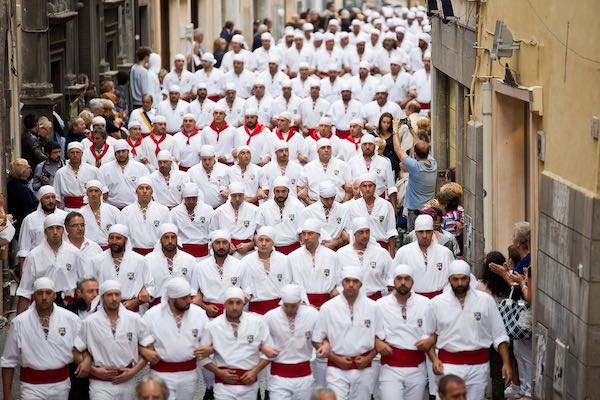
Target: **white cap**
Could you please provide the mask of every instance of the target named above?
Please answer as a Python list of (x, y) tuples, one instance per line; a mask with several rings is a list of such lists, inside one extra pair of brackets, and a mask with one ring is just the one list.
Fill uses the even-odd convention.
[(323, 117), (322, 116), (318, 122), (318, 125), (323, 125), (332, 126), (332, 123), (331, 118), (324, 116)]
[(411, 265), (402, 264), (398, 264), (394, 269), (394, 278), (395, 278), (399, 276), (410, 276), (412, 279), (414, 276), (414, 270)]
[(242, 54), (237, 54), (233, 56), (233, 61), (236, 62), (234, 61), (241, 62), (245, 62), (245, 60)]
[(370, 33), (372, 34), (370, 35), (375, 35), (379, 36), (380, 35), (380, 31), (377, 29), (372, 29)]
[[(231, 82), (227, 82), (225, 85), (225, 91), (237, 91), (235, 83)], [(222, 109), (223, 111), (225, 110), (223, 109)]]
[(106, 126), (106, 121), (104, 117), (100, 116), (97, 116), (93, 117), (91, 124), (93, 126), (97, 125), (101, 125)]
[(315, 232), (320, 234), (321, 226), (321, 222), (318, 220), (314, 218), (309, 218), (304, 221), (302, 225), (299, 229), (299, 232)]
[(265, 236), (272, 240), (274, 240), (276, 233), (273, 227), (269, 226), (263, 226), (257, 230), (256, 237), (257, 238), (262, 237), (260, 236)]
[(231, 241), (231, 237), (230, 233), (226, 230), (222, 229), (218, 229), (211, 232), (209, 238), (210, 236), (210, 241), (211, 243), (219, 239), (222, 239), (226, 240), (230, 242)]
[(204, 82), (199, 82), (195, 85), (195, 89), (196, 91), (200, 89), (207, 89), (207, 84)]
[(345, 91), (351, 91), (352, 93), (352, 87), (349, 82), (345, 81), (343, 81), (340, 85), (340, 92)]
[(361, 184), (364, 182), (369, 182), (376, 183), (376, 178), (375, 174), (371, 173), (365, 173), (361, 175), (360, 174), (359, 180)]
[(161, 150), (157, 155), (157, 161), (172, 161), (172, 156), (169, 150)]
[(290, 180), (288, 177), (284, 176), (278, 176), (273, 180), (272, 185), (271, 185), (273, 189), (277, 187), (284, 187), (289, 189), (290, 187)]
[(293, 116), (290, 112), (286, 111), (284, 111), (278, 115), (278, 119), (286, 119), (291, 122), (293, 121)]
[(304, 23), (302, 27), (302, 28), (304, 31), (309, 30), (314, 30), (314, 25), (311, 23)]
[(65, 215), (54, 212), (54, 213), (47, 215), (44, 220), (44, 229), (54, 226), (64, 227)]
[(295, 32), (293, 27), (289, 26), (285, 28), (284, 32), (284, 36), (294, 36)]
[(356, 279), (362, 282), (363, 278), (363, 271), (361, 267), (357, 266), (347, 266), (342, 268), (341, 278), (344, 279)]
[(339, 37), (340, 39), (344, 39), (349, 37), (349, 33), (345, 31), (343, 31), (339, 33)]
[(119, 281), (110, 279), (105, 281), (100, 285), (99, 291), (99, 295), (102, 296), (107, 293), (109, 292), (116, 291), (121, 292), (121, 285)]
[(153, 190), (153, 186), (151, 178), (148, 176), (143, 176), (138, 179), (136, 185), (136, 191), (138, 187), (142, 185), (147, 185), (151, 187)]
[(335, 197), (337, 194), (337, 189), (334, 183), (329, 180), (324, 181), (320, 182), (319, 187), (319, 196), (324, 198), (328, 198)]
[(268, 59), (268, 63), (273, 63), (278, 65), (280, 64), (280, 60), (278, 56), (276, 55), (270, 55)]
[(165, 123), (167, 122), (165, 116), (161, 115), (155, 115), (152, 122), (153, 124), (158, 123)]
[(258, 111), (254, 108), (247, 108), (244, 113), (245, 116), (256, 116), (258, 115)]
[(322, 41), (324, 38), (324, 34), (318, 31), (314, 33), (313, 38), (314, 41)]
[(366, 61), (361, 61), (359, 64), (359, 69), (370, 69), (370, 66), (368, 62)]
[(281, 288), (281, 303), (290, 304), (295, 304), (301, 301), (302, 294), (302, 290), (300, 286), (293, 284), (288, 284)]
[(118, 139), (113, 145), (113, 149), (115, 152), (125, 150), (130, 150), (130, 148), (128, 144), (125, 139)]
[(406, 28), (404, 26), (400, 25), (395, 28), (395, 32), (398, 33), (404, 33), (406, 32)]
[(169, 93), (173, 92), (180, 93), (181, 91), (179, 85), (174, 84), (169, 86)]
[(254, 81), (253, 86), (265, 86), (265, 83), (263, 79), (262, 78), (258, 78)]
[(418, 40), (422, 40), (428, 43), (431, 42), (431, 36), (427, 33), (423, 33), (425, 32), (418, 34)]
[(321, 84), (320, 80), (315, 78), (311, 78), (310, 81), (310, 88), (315, 87), (319, 87), (320, 89)]
[(282, 140), (277, 140), (274, 144), (274, 151), (276, 152), (283, 149), (289, 149), (288, 143), (286, 141)]
[(388, 88), (385, 85), (381, 84), (379, 85), (378, 85), (376, 89), (376, 93), (386, 93), (388, 92)]
[(456, 275), (463, 275), (470, 276), (471, 271), (470, 268), (469, 264), (463, 260), (455, 260), (450, 263), (449, 268), (449, 276)]
[(414, 224), (414, 228), (415, 232), (424, 231), (432, 231), (433, 229), (433, 219), (430, 215), (424, 214), (422, 214), (416, 217)]
[(328, 71), (338, 71), (338, 65), (336, 63), (332, 63), (328, 65)]
[(122, 224), (112, 224), (108, 231), (108, 235), (113, 234), (118, 234), (128, 239), (129, 239), (129, 230), (127, 226)]
[(97, 189), (101, 190), (103, 185), (102, 184), (99, 180), (90, 180), (86, 182), (85, 186), (86, 190), (92, 187), (99, 188)]
[(398, 56), (394, 56), (390, 58), (390, 64), (400, 65), (401, 67), (402, 63), (402, 57)]
[(174, 56), (174, 61), (186, 61), (186, 59), (184, 55), (180, 53), (179, 53)]
[(193, 182), (187, 182), (182, 185), (182, 194), (183, 198), (194, 197), (198, 197), (199, 192), (199, 188), (197, 184)]
[(369, 134), (364, 134), (366, 135), (363, 135), (360, 142), (362, 143), (360, 144), (368, 143), (375, 144), (375, 138), (373, 135)]
[(140, 122), (136, 120), (133, 120), (128, 123), (128, 129), (130, 129), (136, 126), (141, 128), (141, 124)]
[(308, 63), (303, 61), (301, 61), (298, 65), (299, 69), (305, 68), (309, 68), (310, 67)]
[(231, 42), (242, 44), (246, 41), (245, 40), (244, 38), (241, 34), (237, 34), (232, 36)]
[(331, 146), (331, 142), (329, 139), (325, 138), (319, 138), (321, 139), (317, 140), (317, 149), (319, 149), (326, 146)]
[(415, 12), (411, 11), (410, 10), (407, 14), (407, 19), (415, 19), (416, 17), (416, 16)]
[(215, 154), (215, 150), (214, 146), (210, 145), (202, 145), (200, 148), (199, 155), (200, 153), (200, 157), (214, 157), (216, 153)]
[(323, 36), (324, 41), (330, 41), (335, 40), (335, 38), (334, 34), (330, 32), (326, 32)]
[(243, 144), (237, 147), (237, 152), (239, 153), (243, 151), (246, 151), (251, 152), (251, 150), (250, 146), (246, 145), (247, 144)]
[(178, 236), (178, 229), (176, 225), (171, 223), (162, 223), (159, 227), (159, 237), (161, 237), (167, 233), (173, 233)]
[(352, 226), (355, 233), (360, 230), (366, 229), (370, 229), (370, 226), (368, 218), (364, 217), (360, 217), (353, 219)]
[(245, 189), (244, 184), (245, 183), (237, 181), (229, 184), (229, 193), (230, 195), (237, 194), (243, 194), (245, 193)]
[(56, 192), (53, 186), (49, 185), (45, 185), (40, 187), (36, 194), (37, 199), (39, 200), (45, 196), (45, 195), (52, 194), (56, 195)]
[(70, 142), (67, 147), (67, 152), (68, 152), (73, 149), (77, 149), (83, 152), (84, 148), (82, 144), (79, 142)]
[(354, 25), (352, 26), (356, 25), (360, 26), (361, 25), (361, 21), (357, 19), (353, 19), (351, 23), (351, 25)]
[(196, 121), (196, 116), (194, 114), (190, 113), (186, 113), (183, 117), (183, 119), (194, 119), (192, 120)]
[(336, 19), (330, 19), (328, 23), (328, 25), (333, 25), (337, 26), (339, 25), (339, 21)]
[(281, 82), (281, 86), (282, 88), (286, 87), (291, 88), (292, 86), (292, 81), (290, 79), (286, 79)]
[(235, 298), (240, 299), (245, 302), (245, 296), (243, 290), (238, 287), (233, 286), (228, 288), (225, 292), (223, 297), (223, 301), (226, 302), (227, 300)]
[(53, 280), (48, 277), (40, 277), (34, 281), (33, 288), (33, 292), (35, 292), (42, 289), (49, 289), (53, 291), (55, 291), (55, 284)]
[[(213, 107), (212, 112), (212, 113), (220, 111), (219, 112), (227, 113), (226, 112), (224, 105), (217, 102)], [(228, 88), (226, 91), (229, 90)], [(233, 90), (235, 90), (234, 88)]]
[(170, 279), (166, 285), (165, 290), (166, 297), (174, 299), (189, 296), (193, 293), (190, 285), (188, 281), (184, 278), (179, 276), (177, 276)]
[(364, 120), (360, 118), (355, 118), (350, 121), (349, 125), (358, 125), (362, 127), (364, 127)]
[(261, 40), (269, 40), (269, 42), (272, 38), (272, 37), (271, 33), (267, 32), (263, 32), (261, 35)]
[(305, 38), (303, 33), (301, 32), (296, 32), (291, 34), (294, 36), (294, 39), (303, 39)]
[(203, 54), (201, 58), (202, 61), (207, 61), (212, 63), (213, 64), (217, 63), (216, 62), (216, 60), (213, 54), (209, 52), (207, 52)]

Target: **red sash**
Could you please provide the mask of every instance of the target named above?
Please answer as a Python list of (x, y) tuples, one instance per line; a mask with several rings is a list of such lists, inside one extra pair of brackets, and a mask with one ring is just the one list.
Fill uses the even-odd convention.
[(213, 305), (217, 307), (218, 309), (217, 317), (218, 316), (222, 314), (223, 314), (224, 310), (224, 304), (215, 303), (209, 302), (204, 301), (204, 304), (207, 305)]
[(160, 304), (161, 302), (161, 297), (156, 297), (158, 298), (154, 298), (149, 304), (148, 307), (151, 308), (155, 306)]
[(154, 248), (133, 248), (133, 252), (134, 251), (139, 254), (143, 256), (147, 255), (148, 254), (154, 250)]
[(318, 308), (319, 308), (326, 302), (331, 298), (329, 293), (307, 293), (307, 296), (310, 302), (310, 304)]
[[(349, 369), (353, 370), (355, 369), (359, 369), (355, 362), (355, 360), (358, 356), (352, 356), (351, 359), (352, 359), (352, 363)], [(339, 368), (341, 367), (332, 361), (328, 361), (327, 365), (332, 367)], [(372, 364), (372, 362), (368, 362), (370, 363), (363, 368), (363, 369), (370, 368)], [(359, 356), (365, 356), (371, 351), (368, 351), (364, 353)]]
[(430, 102), (424, 103), (426, 102), (419, 102), (420, 106), (422, 110), (429, 110), (431, 105), (431, 103)]
[(236, 239), (232, 238), (231, 241), (232, 244), (237, 247), (238, 245), (252, 242), (251, 240), (247, 239)]
[(183, 244), (182, 246), (182, 250), (187, 253), (195, 257), (202, 257), (207, 256), (209, 252), (208, 245), (209, 244)]
[(381, 298), (382, 297), (381, 292), (382, 291), (378, 291), (368, 296), (369, 298), (375, 301)]
[(228, 125), (226, 121), (224, 121), (220, 128), (217, 128), (215, 124), (214, 120), (213, 120), (210, 125), (210, 128), (214, 130), (216, 132), (217, 136), (217, 143), (219, 140), (221, 132), (228, 128)]
[(196, 128), (188, 135), (186, 131), (184, 130), (181, 131), (186, 138), (187, 138), (186, 143), (187, 146), (188, 144), (189, 146), (191, 137), (195, 136), (201, 130), (198, 128)]
[(181, 372), (192, 371), (196, 369), (197, 365), (197, 360), (194, 358), (189, 360), (180, 362), (167, 362), (162, 360), (158, 362), (158, 363), (154, 365), (150, 365), (150, 369), (159, 372)]
[(61, 382), (69, 378), (68, 366), (64, 365), (66, 366), (57, 369), (49, 370), (38, 370), (26, 367), (20, 367), (20, 381), (31, 384), (49, 384)]
[[(227, 385), (247, 385), (241, 381), (241, 377), (248, 371), (246, 370), (236, 369), (230, 368), (226, 368), (232, 370), (236, 373), (237, 377), (237, 379), (233, 382), (235, 383), (229, 383), (222, 381), (215, 373), (215, 383), (219, 383)], [(227, 369), (225, 368), (220, 368), (223, 369)], [(256, 382), (251, 383), (252, 384)]]
[(188, 171), (190, 167), (179, 165), (179, 170), (184, 172)]
[(475, 365), (487, 363), (489, 360), (489, 349), (487, 348), (480, 349), (471, 351), (449, 352), (440, 348), (438, 356), (441, 362), (456, 365)]
[(335, 134), (341, 139), (350, 139), (351, 137), (351, 131), (349, 130), (344, 130), (336, 129)]
[(378, 244), (383, 248), (387, 250), (389, 249), (389, 245), (388, 242), (382, 241), (377, 241)]
[(131, 148), (131, 153), (134, 157), (137, 156), (137, 152), (136, 149), (142, 142), (142, 135), (140, 135), (140, 136), (135, 143), (132, 142), (130, 137), (127, 138), (126, 141), (129, 145)]
[(403, 368), (412, 367), (417, 367), (425, 361), (425, 353), (417, 350), (412, 350), (400, 349), (392, 346), (392, 354), (385, 356), (381, 356), (381, 365), (388, 365), (392, 367), (399, 367)]
[(161, 143), (165, 140), (167, 135), (165, 134), (163, 134), (161, 138), (158, 141), (156, 138), (153, 132), (152, 134), (148, 135), (155, 144), (156, 145), (155, 154), (157, 156), (161, 149), (160, 148), (160, 143)]
[(288, 255), (293, 251), (301, 247), (300, 243), (299, 242), (295, 242), (293, 243), (288, 245), (280, 246), (275, 246), (275, 250), (282, 253), (283, 254)]
[(79, 208), (83, 206), (84, 205), (83, 196), (64, 196), (63, 199), (63, 203), (64, 207), (69, 208)]
[(249, 145), (253, 137), (263, 132), (265, 126), (259, 123), (257, 123), (255, 127), (252, 131), (249, 131), (248, 127), (244, 124), (244, 128), (246, 132), (249, 136), (246, 142), (246, 145)]
[(298, 378), (308, 376), (312, 374), (310, 363), (309, 361), (293, 364), (287, 364), (279, 363), (275, 362), (271, 363), (271, 367), (270, 371), (272, 375), (280, 376), (286, 378)]
[(329, 132), (331, 133), (327, 136), (325, 137), (320, 136), (320, 135), (317, 129), (313, 129), (313, 130), (310, 135), (315, 141), (317, 141), (322, 138), (332, 139), (330, 138), (333, 136), (333, 132)]
[(263, 315), (269, 311), (278, 307), (281, 299), (277, 298), (275, 299), (260, 301), (253, 301), (249, 303), (248, 310), (255, 313)]
[(417, 292), (417, 294), (424, 296), (430, 299), (431, 299), (443, 293), (443, 290), (437, 290), (439, 291), (429, 292)]
[(277, 136), (280, 140), (285, 140), (287, 143), (293, 137), (296, 132), (296, 130), (292, 127), (290, 127), (290, 129), (288, 133), (288, 137), (287, 140), (284, 139), (282, 134), (279, 128), (276, 129), (275, 132)]
[(103, 157), (107, 152), (109, 148), (109, 145), (105, 143), (102, 150), (99, 154), (97, 154), (94, 148), (93, 143), (90, 147), (91, 152), (94, 157), (96, 161), (95, 166), (100, 169), (101, 164), (101, 160)]
[(220, 100), (220, 96), (218, 95), (213, 95), (211, 96), (207, 96), (208, 99), (214, 102), (218, 102), (216, 101)]
[(354, 144), (356, 152), (358, 150), (361, 142), (362, 136), (361, 134), (361, 138), (359, 138), (358, 142), (355, 142), (353, 136), (350, 135), (346, 137), (346, 141), (347, 140), (353, 144)]

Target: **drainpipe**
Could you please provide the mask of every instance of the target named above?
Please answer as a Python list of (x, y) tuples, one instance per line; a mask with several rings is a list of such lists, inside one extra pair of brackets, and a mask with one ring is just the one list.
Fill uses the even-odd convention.
[(493, 201), (493, 185), (492, 162), (492, 91), (491, 84), (488, 80), (487, 82), (482, 83), (483, 145), (483, 184), (484, 196), (483, 201), (484, 251), (488, 252), (492, 250), (493, 236), (493, 217), (492, 213)]

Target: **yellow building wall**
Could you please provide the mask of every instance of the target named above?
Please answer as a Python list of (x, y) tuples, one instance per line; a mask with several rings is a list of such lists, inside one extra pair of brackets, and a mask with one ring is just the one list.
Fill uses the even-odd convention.
[[(475, 74), (481, 77), (492, 76), (504, 79), (504, 63), (508, 62), (511, 68), (517, 72), (517, 82), (523, 86), (543, 86), (543, 115), (539, 128), (544, 131), (546, 148), (543, 168), (553, 172), (567, 180), (595, 192), (600, 192), (600, 160), (598, 140), (591, 138), (589, 134), (592, 116), (600, 116), (600, 26), (596, 19), (600, 12), (600, 0), (577, 0), (568, 2), (541, 0), (490, 0), (480, 3), (479, 47), (486, 48), (478, 50), (479, 63)], [(488, 50), (492, 49), (496, 20), (502, 20), (522, 47), (514, 52), (513, 58), (490, 62)], [(481, 79), (477, 79), (475, 86), (475, 105), (473, 117), (480, 121), (482, 117)]]

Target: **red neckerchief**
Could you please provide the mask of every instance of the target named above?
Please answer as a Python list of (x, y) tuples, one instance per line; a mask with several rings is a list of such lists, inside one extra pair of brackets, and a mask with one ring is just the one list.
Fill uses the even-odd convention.
[(322, 138), (332, 139), (330, 138), (333, 136), (333, 132), (329, 132), (331, 133), (327, 136), (323, 137), (319, 134), (318, 130), (315, 130), (311, 136), (315, 141), (317, 141)]
[(155, 144), (156, 145), (155, 154), (157, 156), (161, 149), (160, 148), (160, 143), (161, 143), (165, 140), (167, 135), (166, 133), (162, 135), (162, 136), (158, 141), (156, 138), (154, 134), (154, 132), (152, 132), (149, 136), (151, 139)]
[(220, 129), (217, 128), (215, 123), (214, 120), (213, 120), (210, 125), (210, 128), (214, 130), (216, 132), (217, 136), (217, 143), (219, 140), (220, 134), (226, 129), (228, 128), (228, 125), (226, 121), (223, 122)]
[(99, 155), (97, 154), (94, 148), (93, 143), (90, 147), (91, 152), (94, 157), (96, 160), (96, 166), (98, 169), (101, 165), (101, 160), (103, 157), (107, 152), (109, 148), (109, 145), (105, 143), (102, 150)]
[(293, 137), (296, 132), (296, 130), (292, 127), (291, 126), (288, 132), (288, 136), (287, 140), (284, 139), (282, 134), (279, 128), (276, 129), (275, 132), (278, 137), (281, 140), (285, 140), (287, 143)]
[(182, 130), (183, 135), (187, 138), (186, 145), (189, 145), (191, 137), (195, 136), (200, 130), (199, 128), (195, 128), (188, 136), (187, 132), (184, 130)]
[(244, 124), (244, 128), (246, 132), (249, 136), (247, 140), (246, 145), (249, 145), (252, 138), (257, 135), (261, 133), (264, 130), (265, 126), (257, 122), (256, 126), (255, 127), (252, 131), (249, 131), (248, 127)]
[(136, 149), (142, 142), (142, 136), (140, 135), (135, 143), (132, 142), (130, 137), (127, 137), (126, 142), (130, 145), (131, 149), (131, 152), (134, 157), (137, 156), (137, 152)]
[(357, 152), (362, 138), (362, 134), (361, 136), (357, 142), (355, 142), (353, 137), (351, 135), (346, 138), (346, 139), (355, 145), (355, 149)]

